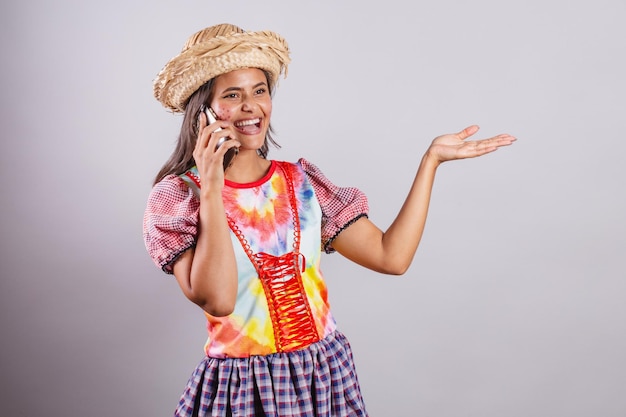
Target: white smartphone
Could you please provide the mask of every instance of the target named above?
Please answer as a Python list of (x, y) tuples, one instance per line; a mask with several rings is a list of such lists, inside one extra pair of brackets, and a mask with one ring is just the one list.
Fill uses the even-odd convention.
[[(237, 147), (233, 147), (226, 152), (224, 156), (223, 167), (224, 165), (224, 172), (231, 165), (239, 150)], [(217, 117), (213, 109), (208, 106), (203, 105), (200, 111), (205, 113), (207, 118), (207, 125), (217, 122)], [(232, 139), (229, 137), (222, 137), (218, 142), (216, 149), (220, 146), (226, 141)], [(219, 128), (214, 131), (217, 132), (223, 129)]]

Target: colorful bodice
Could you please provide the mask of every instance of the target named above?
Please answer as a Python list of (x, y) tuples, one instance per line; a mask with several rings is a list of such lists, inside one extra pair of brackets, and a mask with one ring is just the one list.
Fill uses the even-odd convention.
[[(321, 251), (320, 247), (321, 211), (311, 185), (299, 165), (273, 161), (267, 176), (254, 183), (240, 184), (227, 181), (222, 194), (238, 266), (238, 295), (234, 312), (226, 317), (214, 317), (207, 314), (209, 338), (205, 347), (207, 355), (214, 357), (240, 357), (298, 350), (319, 340), (334, 330), (336, 326), (328, 305), (326, 286), (319, 268)], [(199, 187), (197, 170), (193, 168), (182, 176), (190, 185)]]

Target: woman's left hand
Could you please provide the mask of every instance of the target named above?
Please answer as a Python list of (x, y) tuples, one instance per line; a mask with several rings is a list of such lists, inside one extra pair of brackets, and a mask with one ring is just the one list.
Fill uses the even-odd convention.
[(471, 141), (467, 141), (468, 138), (476, 133), (480, 128), (476, 125), (472, 125), (457, 133), (443, 135), (434, 139), (427, 152), (428, 156), (432, 157), (439, 163), (451, 160), (477, 157), (494, 151), (503, 146), (510, 145), (517, 139), (509, 134), (502, 134), (486, 139)]

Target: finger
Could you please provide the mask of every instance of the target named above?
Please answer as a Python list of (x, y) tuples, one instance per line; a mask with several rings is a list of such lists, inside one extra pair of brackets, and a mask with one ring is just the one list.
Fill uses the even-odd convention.
[(508, 145), (511, 144), (517, 140), (517, 138), (509, 134), (502, 134), (497, 136), (498, 143), (500, 143), (504, 145)]
[(221, 154), (222, 158), (225, 153), (232, 148), (238, 148), (242, 145), (241, 144), (238, 140), (234, 139), (228, 139), (220, 145), (217, 149), (215, 153), (217, 155)]
[(457, 137), (462, 140), (464, 140), (475, 134), (479, 130), (479, 126), (477, 125), (472, 125), (468, 127), (467, 127), (463, 130), (461, 132), (457, 133)]
[(207, 125), (207, 121), (206, 116), (202, 111), (198, 117), (198, 134), (196, 140), (195, 151), (200, 151), (206, 147), (210, 138), (210, 134), (211, 132), (206, 129)]
[(226, 126), (225, 128), (217, 127), (217, 129), (211, 133), (210, 140), (208, 146), (215, 151), (224, 143), (229, 141), (235, 138), (233, 130), (230, 126)]
[(517, 140), (516, 138), (511, 135), (507, 134), (501, 134), (489, 139), (485, 140), (485, 143), (491, 146), (497, 147), (506, 146), (510, 145)]
[(207, 126), (207, 119), (205, 113), (201, 111), (197, 119), (197, 123), (198, 131), (199, 132), (205, 127)]
[(503, 134), (494, 137), (473, 142), (474, 146), (474, 151), (477, 157), (478, 156), (496, 151), (499, 148), (503, 146), (507, 146), (511, 144), (517, 139), (512, 136), (507, 134)]
[[(203, 127), (198, 136), (195, 149), (199, 152), (201, 152), (208, 148), (215, 150), (217, 144), (221, 138), (229, 136), (229, 133), (222, 127), (227, 127), (227, 125), (223, 126), (220, 126), (220, 121), (216, 122), (216, 123), (209, 125)], [(204, 114), (202, 116), (203, 120), (207, 120)]]

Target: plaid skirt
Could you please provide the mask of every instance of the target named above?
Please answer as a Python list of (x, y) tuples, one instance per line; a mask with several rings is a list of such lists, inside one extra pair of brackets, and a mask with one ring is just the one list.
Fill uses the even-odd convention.
[(206, 416), (330, 417), (367, 416), (357, 377), (350, 345), (342, 333), (336, 331), (324, 339), (298, 351), (245, 358), (228, 358), (222, 359), (205, 357), (191, 377), (176, 409), (175, 416), (201, 417)]

